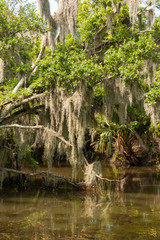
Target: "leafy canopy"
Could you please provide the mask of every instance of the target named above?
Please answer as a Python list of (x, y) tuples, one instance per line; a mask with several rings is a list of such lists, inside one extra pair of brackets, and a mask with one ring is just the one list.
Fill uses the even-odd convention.
[(96, 83), (102, 79), (104, 71), (102, 64), (97, 64), (97, 57), (93, 57), (89, 58), (87, 54), (83, 50), (81, 45), (77, 39), (74, 39), (68, 34), (65, 44), (59, 43), (57, 44), (57, 48), (54, 50), (52, 55), (50, 50), (46, 51), (46, 55), (45, 59), (41, 60), (39, 63), (39, 67), (33, 79), (34, 82), (33, 85), (38, 88), (44, 87), (43, 88), (51, 86), (54, 87), (57, 85), (64, 89), (65, 89), (71, 93), (78, 87), (81, 81), (85, 81), (87, 87), (93, 87)]
[(45, 24), (41, 18), (39, 18), (33, 5), (30, 4), (25, 1), (19, 0), (15, 1), (9, 0), (2, 0), (0, 3), (0, 58), (4, 60), (5, 66), (5, 81), (15, 78), (15, 84), (17, 83), (16, 79), (18, 78), (18, 73), (26, 73), (30, 71), (32, 62), (39, 52), (41, 39), (41, 33), (43, 33), (47, 30)]
[(104, 61), (106, 65), (106, 69), (108, 74), (114, 76), (116, 76), (122, 79), (126, 85), (135, 82), (137, 82), (141, 84), (145, 76), (143, 71), (145, 60), (151, 60), (155, 62), (157, 62), (160, 60), (159, 47), (156, 43), (155, 39), (153, 37), (150, 33), (145, 33), (144, 35), (140, 34), (136, 36), (137, 37), (128, 41), (124, 41), (121, 45), (114, 47), (113, 46), (108, 49), (105, 53), (104, 57)]
[[(159, 37), (160, 31), (160, 17), (155, 17), (152, 27), (149, 28), (148, 23), (148, 11), (146, 6), (149, 4), (148, 1), (140, 1), (144, 4), (140, 5), (138, 10), (140, 14), (138, 16), (134, 28), (130, 22), (129, 11), (127, 4), (127, 1), (115, 0), (101, 0), (99, 1), (85, 0), (80, 2), (78, 18), (78, 30), (82, 41), (87, 41), (90, 45), (95, 47), (95, 39), (97, 38), (100, 44), (101, 42), (104, 46), (103, 51), (104, 55), (103, 59), (106, 71), (106, 75), (118, 77), (122, 79), (125, 85), (132, 84), (136, 82), (147, 92), (149, 88), (145, 82), (146, 75), (143, 71), (147, 60), (154, 62), (158, 65), (160, 64), (160, 41)], [(159, 86), (157, 77), (152, 85), (152, 94), (153, 98), (158, 99), (156, 95), (159, 95)], [(156, 1), (156, 6), (159, 7), (159, 1)], [(147, 93), (149, 98), (151, 93)], [(119, 8), (115, 9), (117, 5)], [(154, 88), (154, 95), (153, 93)]]

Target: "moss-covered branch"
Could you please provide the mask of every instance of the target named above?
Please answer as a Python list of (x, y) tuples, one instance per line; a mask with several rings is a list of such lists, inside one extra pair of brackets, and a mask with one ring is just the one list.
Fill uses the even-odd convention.
[(52, 132), (50, 133), (54, 134), (52, 135), (59, 139), (67, 145), (69, 146), (73, 146), (61, 136), (56, 132), (53, 130), (43, 126), (44, 125), (40, 125), (30, 126), (30, 125), (28, 126), (16, 124), (11, 124), (9, 125), (0, 125), (0, 129), (4, 129), (7, 128), (5, 129), (13, 128), (17, 128), (29, 130), (37, 130), (41, 129), (44, 130), (48, 130)]

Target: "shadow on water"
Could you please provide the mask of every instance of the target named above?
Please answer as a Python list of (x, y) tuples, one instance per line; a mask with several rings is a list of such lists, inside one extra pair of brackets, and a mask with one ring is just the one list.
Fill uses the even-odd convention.
[(155, 168), (134, 168), (127, 170), (123, 170), (119, 171), (105, 167), (102, 175), (112, 178), (120, 179), (125, 178), (124, 182), (106, 182), (103, 186), (102, 192), (91, 192), (87, 193), (81, 192), (64, 191), (58, 192), (48, 192), (39, 190), (22, 193), (13, 193), (11, 194), (3, 193), (0, 198), (0, 240), (55, 240), (59, 239), (64, 240), (88, 240), (86, 239), (109, 240), (160, 240), (160, 229), (159, 225), (160, 219), (160, 177)]

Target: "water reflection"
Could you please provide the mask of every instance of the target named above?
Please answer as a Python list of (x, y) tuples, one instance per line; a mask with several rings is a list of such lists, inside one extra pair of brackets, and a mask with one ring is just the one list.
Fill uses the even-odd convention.
[(136, 168), (124, 171), (117, 172), (106, 169), (103, 174), (113, 178), (125, 178), (124, 182), (106, 182), (103, 187), (103, 194), (99, 193), (64, 192), (65, 190), (60, 193), (53, 192), (49, 193), (39, 191), (28, 193), (19, 194), (15, 193), (9, 194), (3, 194), (0, 199), (0, 240), (6, 240), (10, 239), (17, 240), (55, 240), (59, 239), (68, 240), (82, 240), (92, 239), (101, 240), (105, 239), (110, 240), (139, 240), (143, 239), (150, 240), (156, 240), (160, 239), (160, 230), (159, 226), (160, 216), (160, 181), (159, 174), (152, 168), (146, 168), (140, 169)]

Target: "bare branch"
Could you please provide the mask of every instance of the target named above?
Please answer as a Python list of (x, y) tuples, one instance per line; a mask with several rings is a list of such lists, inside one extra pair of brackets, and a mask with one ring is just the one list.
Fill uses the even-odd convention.
[(36, 70), (35, 69), (39, 60), (42, 59), (42, 58), (44, 54), (47, 42), (47, 38), (46, 33), (43, 37), (41, 47), (41, 49), (35, 63), (32, 65), (32, 68), (29, 78), (30, 79), (32, 72)]
[(43, 130), (47, 130), (51, 131), (54, 136), (59, 139), (67, 145), (72, 146), (72, 145), (61, 136), (56, 132), (53, 130), (48, 128), (41, 125), (29, 126), (25, 125), (27, 126), (23, 125), (15, 124), (12, 124), (8, 125), (2, 125), (1, 124), (0, 129), (11, 128), (17, 128), (24, 129), (33, 130), (37, 130), (41, 129)]
[(145, 33), (149, 32), (149, 33), (153, 31), (151, 30), (144, 30), (137, 32), (140, 33)]
[(112, 179), (104, 178), (98, 175), (95, 176), (98, 178), (98, 179), (110, 182), (121, 182), (125, 181), (127, 177), (126, 177), (122, 179)]
[(36, 70), (37, 64), (39, 60), (43, 57), (47, 42), (47, 40), (46, 33), (43, 37), (40, 51), (35, 63), (32, 65), (32, 69), (28, 76), (29, 77), (25, 76), (21, 78), (21, 79), (15, 87), (12, 92), (12, 93), (16, 93), (18, 90), (20, 88), (25, 84), (26, 78), (28, 78), (28, 80), (31, 78), (32, 72)]
[(27, 78), (23, 77), (21, 79), (15, 87), (12, 92), (12, 93), (16, 93), (18, 90), (18, 89), (24, 85), (26, 79)]
[(44, 127), (40, 125), (31, 126), (15, 124), (10, 124), (12, 125), (0, 125), (0, 129), (7, 128), (14, 128), (29, 129), (35, 130), (40, 129), (44, 129)]
[(43, 171), (39, 172), (31, 173), (26, 172), (12, 169), (6, 168), (0, 168), (1, 173), (2, 172), (6, 172), (16, 174), (23, 175), (29, 177), (42, 176), (52, 178), (57, 178), (61, 179), (74, 186), (74, 187), (78, 187), (79, 189), (79, 185), (73, 183), (68, 180), (65, 176), (61, 175), (56, 175), (48, 171)]

